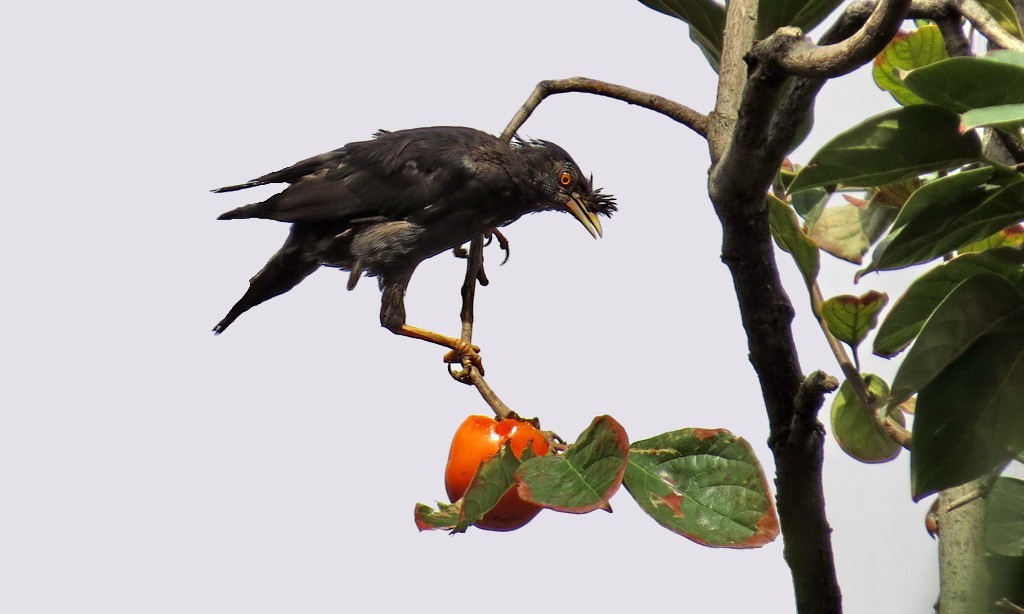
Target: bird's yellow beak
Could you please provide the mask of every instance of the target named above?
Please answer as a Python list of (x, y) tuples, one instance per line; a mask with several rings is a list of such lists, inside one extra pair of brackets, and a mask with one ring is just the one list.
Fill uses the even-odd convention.
[(566, 208), (585, 228), (595, 239), (602, 237), (603, 233), (602, 227), (597, 215), (587, 209), (583, 203), (573, 196), (569, 196), (566, 201)]

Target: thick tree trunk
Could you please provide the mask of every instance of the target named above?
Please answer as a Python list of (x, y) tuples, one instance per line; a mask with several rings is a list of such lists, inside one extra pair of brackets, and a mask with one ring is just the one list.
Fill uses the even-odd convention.
[(982, 487), (987, 477), (964, 485), (945, 490), (938, 496), (938, 534), (940, 581), (940, 595), (936, 610), (941, 614), (978, 614), (990, 611), (990, 578), (987, 570), (983, 541), (984, 520), (986, 507), (984, 498), (978, 498), (953, 510), (948, 509), (952, 503), (975, 492)]
[[(770, 425), (769, 444), (775, 457), (777, 502), (784, 543), (784, 555), (792, 573), (797, 609), (801, 614), (836, 614), (842, 611), (842, 599), (834, 564), (830, 528), (826, 519), (822, 481), (823, 430), (816, 418), (822, 395), (817, 391), (817, 402), (798, 403), (803, 377), (791, 328), (794, 311), (779, 277), (768, 220), (766, 194), (800, 122), (799, 116), (788, 123), (782, 136), (769, 145), (773, 114), (777, 111), (783, 78), (748, 68), (745, 55), (752, 46), (758, 0), (734, 0), (729, 4), (717, 104), (709, 122), (708, 138), (713, 164), (709, 178), (709, 194), (723, 228), (722, 260), (730, 270), (748, 343), (749, 357), (759, 380)], [(808, 104), (794, 114), (805, 117), (814, 96), (810, 94)]]
[(758, 375), (771, 426), (769, 444), (775, 457), (777, 501), (784, 543), (784, 555), (792, 573), (797, 609), (801, 614), (836, 614), (842, 611), (842, 597), (836, 574), (831, 541), (831, 530), (826, 517), (822, 478), (824, 430), (815, 416), (821, 402), (804, 408), (798, 404), (802, 375), (791, 331), (793, 309), (779, 279), (762, 191), (755, 202), (715, 201), (723, 227), (723, 259), (732, 274), (744, 328), (747, 334), (750, 360)]

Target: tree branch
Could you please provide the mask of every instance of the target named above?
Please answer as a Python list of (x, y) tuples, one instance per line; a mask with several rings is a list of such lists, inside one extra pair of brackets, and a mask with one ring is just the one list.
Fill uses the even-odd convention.
[(509, 141), (541, 102), (549, 95), (572, 92), (587, 93), (616, 99), (651, 110), (666, 116), (688, 127), (698, 134), (706, 138), (707, 134), (707, 117), (691, 108), (661, 96), (619, 85), (583, 77), (574, 77), (565, 79), (540, 81), (533, 91), (500, 135), (501, 140)]
[(802, 30), (790, 27), (782, 28), (755, 46), (751, 53), (755, 62), (770, 64), (788, 75), (818, 78), (830, 78), (846, 74), (871, 61), (897, 33), (911, 5), (912, 0), (880, 0), (861, 28), (843, 41), (828, 45), (817, 45), (804, 38)]
[(819, 425), (817, 417), (824, 402), (825, 395), (834, 391), (839, 387), (839, 381), (819, 370), (806, 377), (803, 381), (797, 394), (793, 419), (789, 436), (790, 443), (805, 441), (811, 438), (813, 432)]
[[(827, 80), (820, 77), (803, 77), (794, 79), (788, 90), (786, 98), (779, 104), (772, 117), (767, 146), (773, 150), (780, 146), (788, 147), (813, 105), (817, 95)], [(875, 12), (877, 4), (874, 0), (862, 0), (850, 4), (831, 27), (820, 38), (819, 45), (830, 46), (848, 39), (864, 27), (866, 22)], [(949, 4), (950, 0), (914, 0), (908, 12), (907, 18), (928, 19), (938, 21), (960, 20), (960, 16)]]
[(970, 43), (967, 38), (963, 30), (962, 20), (961, 15), (957, 14), (952, 16), (937, 18), (934, 20), (941, 32), (947, 53), (951, 57), (962, 57), (971, 55)]
[(747, 77), (747, 68), (742, 60), (753, 44), (757, 24), (758, 0), (747, 0), (743, 2), (732, 2), (728, 4), (725, 28), (723, 36), (723, 48), (720, 60), (720, 74), (714, 111), (709, 115), (709, 142), (712, 165), (719, 161), (731, 139), (741, 103), (741, 97)]
[(991, 42), (1001, 48), (1020, 52), (1024, 52), (1024, 43), (1007, 32), (977, 0), (953, 0), (958, 11), (966, 19), (983, 35)]
[[(797, 609), (801, 614), (842, 612), (842, 597), (836, 574), (830, 527), (826, 517), (822, 477), (824, 430), (818, 422), (816, 401), (823, 393), (814, 393), (803, 378), (791, 327), (794, 311), (780, 280), (767, 217), (765, 194), (825, 80), (821, 79), (796, 79), (781, 98), (787, 74), (772, 62), (773, 50), (758, 43), (746, 57), (750, 66), (742, 91), (735, 125), (709, 175), (708, 191), (723, 228), (722, 259), (730, 269), (748, 343), (749, 355), (760, 384), (770, 427), (769, 443), (776, 462), (777, 503), (784, 543), (784, 555), (792, 573)], [(742, 0), (732, 0), (730, 10)], [(713, 147), (722, 145), (711, 138)]]

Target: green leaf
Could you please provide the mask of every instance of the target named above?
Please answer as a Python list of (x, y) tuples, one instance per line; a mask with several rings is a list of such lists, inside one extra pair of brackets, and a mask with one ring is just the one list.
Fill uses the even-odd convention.
[(821, 315), (831, 333), (838, 339), (849, 345), (855, 350), (867, 335), (877, 324), (878, 313), (888, 303), (888, 295), (872, 290), (858, 297), (850, 295), (842, 295), (830, 298), (823, 302), (821, 309)]
[(995, 169), (991, 166), (984, 166), (977, 168), (963, 171), (928, 181), (912, 193), (905, 203), (892, 226), (890, 232), (895, 233), (906, 225), (910, 220), (933, 207), (945, 202), (958, 200), (970, 191), (985, 185), (995, 174)]
[(519, 497), (525, 501), (559, 511), (573, 513), (585, 513), (598, 509), (610, 510), (609, 500), (615, 493), (621, 484), (628, 454), (628, 438), (622, 426), (609, 416), (600, 416), (583, 432), (565, 455), (549, 455), (524, 461), (515, 475)]
[(805, 31), (809, 31), (818, 25), (841, 4), (843, 0), (772, 0), (759, 3), (758, 39), (765, 39), (779, 28), (785, 26), (795, 26)]
[[(968, 345), (918, 394), (912, 439), (911, 467), (913, 496), (916, 501), (929, 494), (990, 474), (1024, 448), (1024, 299), (1020, 295), (1021, 307), (1001, 318), (982, 335)], [(922, 332), (919, 344), (944, 306), (944, 302)]]
[(992, 490), (988, 496), (985, 524), (985, 544), (988, 551), (995, 554), (1012, 557), (1024, 557), (1024, 480), (1008, 477), (1000, 477), (996, 481)]
[(990, 60), (1000, 62), (1017, 66), (1024, 67), (1024, 53), (1007, 50), (995, 50), (988, 53), (985, 57)]
[(928, 183), (912, 196), (894, 224), (886, 243), (876, 252), (870, 270), (891, 270), (924, 263), (986, 238), (1024, 219), (1024, 176), (1014, 173), (1009, 178), (997, 177), (994, 181), (1009, 181), (1004, 185), (979, 181), (990, 169), (976, 169)]
[(788, 158), (784, 160), (773, 186), (776, 193), (784, 193), (787, 198), (781, 200), (790, 204), (799, 217), (809, 224), (813, 225), (832, 197), (834, 191), (819, 187), (793, 192), (789, 189), (793, 180), (802, 168), (800, 165), (793, 165)]
[(952, 290), (968, 278), (981, 273), (991, 273), (1002, 276), (1024, 290), (1024, 250), (1003, 248), (982, 253), (962, 255), (929, 271), (913, 282), (893, 306), (882, 323), (875, 338), (873, 351), (876, 355), (888, 358), (895, 356), (909, 346), (927, 319)]
[(1013, 6), (1009, 0), (978, 0), (991, 16), (995, 18), (999, 25), (1013, 36), (1019, 39), (1024, 38), (1024, 31), (1022, 31), (1021, 25), (1016, 12)]
[(896, 210), (897, 212), (902, 209), (913, 192), (920, 188), (923, 183), (920, 179), (914, 178), (906, 181), (882, 186), (868, 190), (869, 200), (871, 206), (889, 208)]
[(815, 154), (811, 161), (796, 177), (790, 187), (790, 192), (834, 184), (840, 184), (849, 187), (872, 187), (900, 181), (926, 173), (954, 167), (979, 159), (981, 155), (981, 142), (975, 132), (959, 133), (959, 115), (936, 106), (922, 104), (891, 110), (868, 119), (834, 138)]
[[(890, 207), (868, 205), (861, 200), (860, 204), (846, 204), (829, 206), (821, 210), (811, 225), (809, 233), (813, 241), (823, 250), (839, 258), (855, 264), (860, 264), (870, 245), (882, 235), (896, 216), (898, 210)], [(856, 200), (844, 195), (849, 202)]]
[(983, 126), (1010, 126), (1024, 123), (1024, 104), (1009, 104), (1003, 105), (973, 109), (962, 114), (961, 119), (961, 129), (965, 130)]
[(808, 286), (812, 285), (817, 277), (820, 265), (818, 247), (802, 230), (793, 208), (784, 203), (773, 195), (769, 195), (769, 219), (774, 239), (781, 249), (791, 254)]
[(458, 524), (461, 511), (461, 501), (451, 504), (438, 502), (438, 511), (425, 504), (419, 503), (415, 506), (414, 516), (416, 525), (419, 531), (444, 529), (449, 530), (454, 529)]
[(639, 0), (645, 5), (655, 10), (686, 22), (690, 27), (690, 38), (699, 46), (714, 70), (718, 71), (723, 41), (725, 22), (725, 7), (712, 0)]
[[(890, 404), (897, 405), (938, 379), (951, 364), (967, 353), (971, 347), (1001, 325), (1003, 321), (1024, 309), (1024, 297), (1007, 279), (994, 275), (985, 273), (972, 276), (961, 283), (942, 301), (926, 322), (913, 346), (901, 365), (894, 379)], [(918, 415), (921, 406), (919, 398)]]
[(461, 500), (462, 504), (458, 524), (454, 527), (453, 532), (463, 532), (471, 525), (481, 520), (486, 513), (492, 509), (515, 484), (515, 474), (521, 463), (511, 451), (511, 443), (507, 441), (498, 453), (481, 464)]
[[(845, 380), (833, 400), (831, 411), (831, 422), (833, 434), (842, 449), (850, 456), (864, 463), (881, 463), (891, 461), (898, 456), (902, 448), (877, 424), (868, 408), (859, 400), (849, 382)], [(870, 392), (879, 399), (886, 400), (889, 395), (888, 385), (878, 376), (865, 373), (864, 378)], [(889, 410), (888, 416), (905, 426), (905, 417), (897, 406)]]
[(809, 224), (814, 225), (826, 207), (828, 202), (831, 197), (831, 192), (821, 187), (802, 191), (792, 194), (790, 197), (794, 210)]
[(759, 547), (774, 540), (779, 532), (779, 524), (765, 474), (748, 442), (722, 429), (713, 430), (689, 428), (663, 434), (631, 445), (624, 485), (643, 510), (665, 528), (703, 545), (714, 547), (744, 548)]
[(822, 210), (810, 228), (810, 235), (814, 242), (823, 250), (840, 259), (856, 264), (860, 264), (864, 255), (870, 246), (870, 238), (864, 233), (861, 221), (862, 209), (850, 204), (827, 207)]
[(904, 77), (905, 85), (926, 101), (946, 108), (957, 113), (979, 108), (1024, 103), (1024, 66), (1012, 64), (986, 57), (953, 57), (912, 71)]
[(985, 251), (1005, 247), (1014, 247), (1019, 248), (1024, 246), (1024, 224), (1018, 224), (1002, 230), (980, 241), (963, 246), (957, 251), (961, 254)]
[(919, 104), (925, 102), (921, 97), (913, 93), (903, 82), (902, 73), (940, 61), (948, 57), (941, 32), (937, 26), (933, 24), (924, 26), (911, 33), (900, 32), (874, 60), (872, 75), (877, 86), (889, 92), (901, 105)]

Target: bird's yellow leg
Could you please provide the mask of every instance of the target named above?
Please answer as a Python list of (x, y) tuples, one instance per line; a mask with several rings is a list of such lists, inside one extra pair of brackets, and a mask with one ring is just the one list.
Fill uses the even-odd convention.
[(480, 350), (478, 346), (466, 342), (459, 338), (449, 336), (425, 329), (404, 324), (391, 330), (396, 334), (425, 341), (446, 347), (452, 350), (444, 356), (444, 361), (448, 363), (460, 363), (464, 357), (483, 375), (484, 371), (481, 358), (479, 354)]

